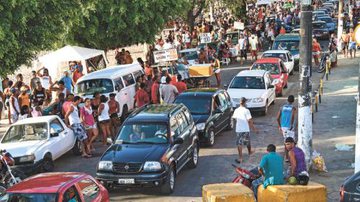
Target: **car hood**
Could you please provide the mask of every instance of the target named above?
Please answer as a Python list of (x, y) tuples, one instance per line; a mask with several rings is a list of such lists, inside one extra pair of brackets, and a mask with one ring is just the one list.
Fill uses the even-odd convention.
[(14, 157), (18, 157), (27, 155), (34, 154), (35, 151), (44, 144), (46, 143), (46, 140), (39, 140), (35, 141), (17, 142), (5, 143), (1, 143), (0, 146), (1, 149), (5, 149), (8, 152)]
[(201, 123), (203, 123), (207, 121), (209, 117), (209, 115), (207, 114), (198, 115), (196, 114), (192, 114), (193, 119), (196, 124)]
[(230, 88), (226, 90), (232, 99), (238, 99), (242, 97), (245, 97), (246, 99), (259, 98), (264, 96), (266, 92), (266, 90), (264, 89), (232, 89)]
[(102, 161), (123, 162), (135, 162), (156, 161), (160, 161), (161, 158), (165, 152), (169, 149), (169, 145), (167, 144), (115, 144), (108, 148), (108, 149), (103, 155), (101, 159)]

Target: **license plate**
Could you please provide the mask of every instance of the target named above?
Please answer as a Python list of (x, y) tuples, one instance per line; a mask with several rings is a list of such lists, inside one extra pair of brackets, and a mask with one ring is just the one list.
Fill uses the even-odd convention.
[(135, 180), (133, 179), (119, 179), (118, 182), (120, 184), (135, 184)]

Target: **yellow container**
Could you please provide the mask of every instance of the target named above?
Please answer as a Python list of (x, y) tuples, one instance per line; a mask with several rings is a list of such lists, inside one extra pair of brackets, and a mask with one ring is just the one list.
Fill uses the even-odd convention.
[(247, 187), (241, 184), (237, 183), (223, 183), (221, 184), (214, 184), (204, 185), (202, 188), (202, 198), (203, 202), (255, 202), (255, 199), (252, 190), (251, 190)]
[(192, 77), (209, 77), (213, 75), (213, 67), (209, 64), (197, 64), (189, 67), (189, 76)]

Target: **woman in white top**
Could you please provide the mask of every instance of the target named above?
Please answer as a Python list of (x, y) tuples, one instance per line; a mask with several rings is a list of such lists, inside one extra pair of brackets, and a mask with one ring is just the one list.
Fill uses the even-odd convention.
[[(46, 88), (44, 89), (48, 90), (52, 84), (52, 80), (50, 75), (49, 74), (48, 69), (44, 67), (43, 67), (37, 71), (37, 73), (40, 78), (41, 83), (43, 88)], [(43, 74), (40, 73), (41, 70), (43, 70)]]
[(17, 96), (18, 96), (18, 92), (15, 88), (11, 88), (11, 96), (9, 100), (10, 109), (11, 119), (11, 123), (15, 123), (18, 120), (20, 112), (20, 108)]
[(110, 128), (110, 121), (109, 110), (109, 106), (107, 102), (107, 99), (105, 95), (101, 95), (100, 99), (101, 103), (99, 106), (98, 111), (98, 117), (99, 125), (100, 125), (103, 137), (103, 145), (106, 146), (108, 137), (112, 136)]

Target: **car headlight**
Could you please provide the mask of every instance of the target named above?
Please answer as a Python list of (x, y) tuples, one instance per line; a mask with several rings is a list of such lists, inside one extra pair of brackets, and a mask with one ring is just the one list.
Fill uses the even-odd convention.
[(296, 54), (292, 56), (296, 59), (299, 59), (300, 57), (300, 55), (298, 54)]
[(98, 165), (98, 170), (106, 170), (111, 171), (113, 169), (113, 165), (112, 161), (100, 161)]
[(262, 98), (253, 98), (252, 101), (254, 103), (260, 103), (264, 101), (264, 99)]
[(19, 158), (19, 162), (30, 162), (35, 160), (35, 158), (34, 154), (29, 155), (23, 156)]
[(146, 161), (143, 168), (144, 171), (158, 171), (162, 169), (161, 163), (156, 161)]
[(200, 123), (196, 124), (197, 131), (198, 130), (201, 131), (199, 130), (204, 130), (205, 128), (205, 123)]

